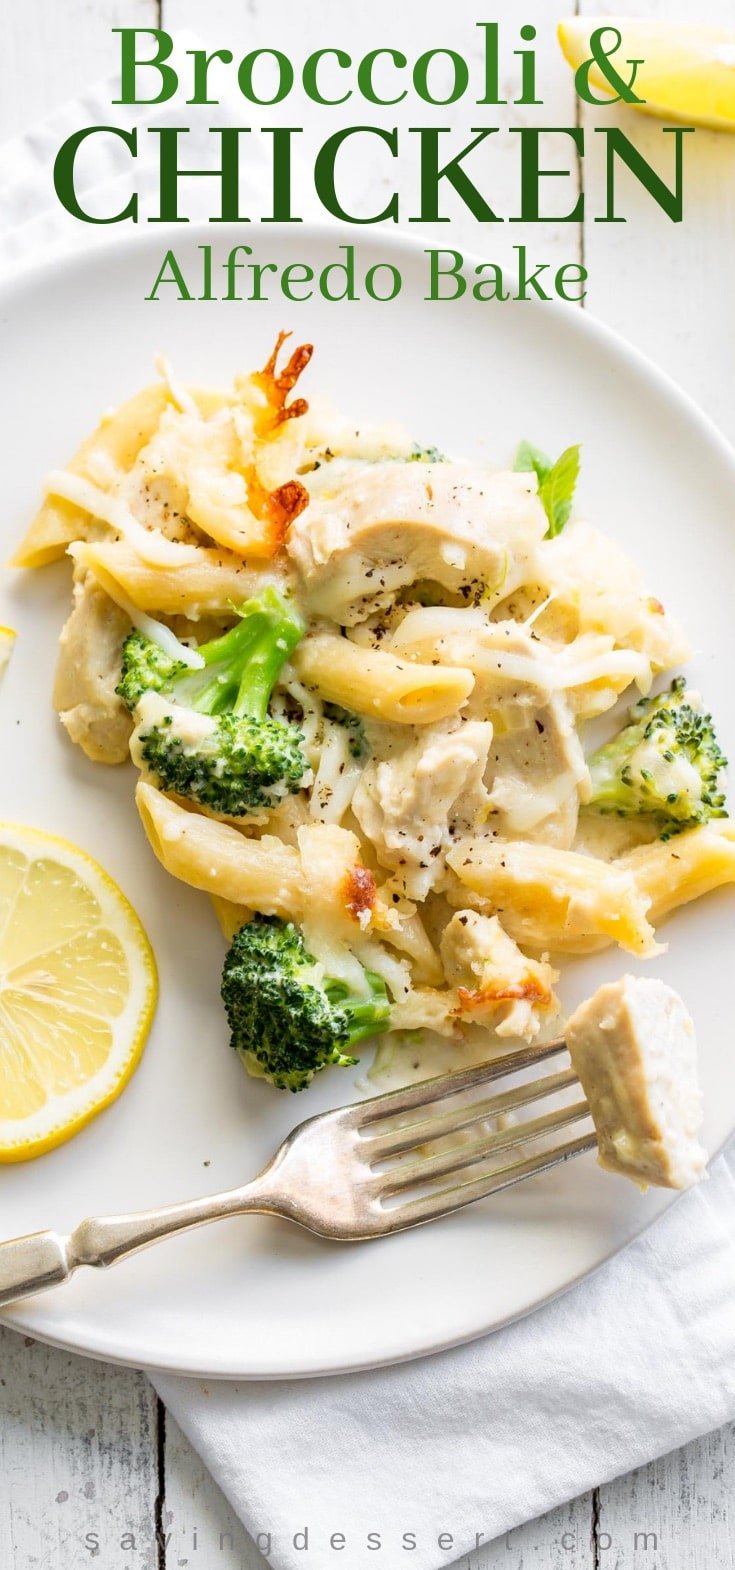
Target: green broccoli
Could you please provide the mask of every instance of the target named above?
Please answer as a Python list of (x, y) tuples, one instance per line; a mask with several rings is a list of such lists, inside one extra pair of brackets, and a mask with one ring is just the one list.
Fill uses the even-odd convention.
[(222, 978), (222, 996), (231, 1032), (231, 1044), (241, 1055), (249, 1073), (269, 1080), (275, 1087), (295, 1092), (306, 1088), (317, 1073), (330, 1064), (349, 1067), (357, 1062), (350, 1051), (358, 1041), (389, 1029), (390, 1006), (385, 986), (380, 976), (365, 969), (365, 995), (354, 994), (344, 982), (324, 977), (320, 966), (306, 948), (302, 934), (294, 924), (276, 918), (257, 915), (236, 933), (226, 958)]
[(140, 699), (145, 691), (161, 691), (179, 677), (191, 672), (191, 667), (169, 655), (159, 646), (135, 628), (124, 641), (122, 655), (122, 676), (115, 690), (131, 712), (135, 710)]
[(720, 773), (728, 765), (715, 736), (711, 716), (703, 712), (695, 695), (687, 692), (684, 677), (674, 679), (668, 692), (639, 701), (630, 711), (628, 723), (613, 740), (599, 749), (587, 760), (593, 786), (589, 806), (597, 811), (626, 817), (642, 815), (661, 820), (662, 839), (714, 817), (727, 817), (724, 794), (720, 788)]
[(340, 726), (346, 733), (348, 748), (351, 756), (358, 761), (367, 758), (370, 753), (370, 749), (365, 732), (363, 720), (359, 715), (347, 710), (336, 704), (325, 702), (324, 707), (325, 718)]
[(303, 624), (273, 587), (241, 607), (238, 625), (199, 648), (204, 665), (195, 670), (168, 656), (138, 632), (131, 632), (124, 645), (122, 677), (117, 690), (139, 721), (133, 742), (134, 757), (163, 788), (229, 816), (241, 816), (257, 808), (271, 807), (288, 794), (298, 791), (307, 767), (297, 727), (268, 716), (269, 698), (282, 667), (303, 634)]

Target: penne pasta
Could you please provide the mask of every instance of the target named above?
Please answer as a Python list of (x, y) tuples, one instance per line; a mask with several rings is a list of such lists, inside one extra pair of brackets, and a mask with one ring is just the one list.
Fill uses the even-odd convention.
[(337, 943), (362, 936), (371, 923), (376, 894), (374, 876), (361, 863), (358, 837), (334, 825), (308, 825), (298, 830), (298, 849), (271, 835), (250, 839), (228, 824), (188, 810), (142, 779), (136, 789), (136, 804), (151, 847), (165, 869), (185, 883), (216, 896), (218, 913), (232, 920), (232, 907), (241, 907), (326, 929)]
[[(143, 389), (103, 419), (93, 434), (84, 441), (67, 467), (70, 474), (106, 490), (110, 490), (120, 476), (131, 468), (141, 450), (154, 433), (170, 396), (166, 385), (162, 382)], [(40, 567), (62, 557), (71, 542), (85, 537), (91, 521), (87, 510), (49, 493), (33, 520), (20, 547), (11, 559), (10, 565), (31, 568)]]
[(561, 851), (544, 844), (477, 839), (464, 841), (447, 854), (447, 863), (464, 887), (482, 897), (484, 910), (501, 915), (504, 928), (516, 942), (536, 949), (583, 954), (601, 937), (616, 943), (633, 954), (646, 955), (655, 952), (653, 930), (647, 919), (648, 898), (638, 887), (632, 871), (569, 851)]
[(246, 838), (235, 828), (181, 808), (152, 786), (141, 780), (136, 791), (136, 804), (149, 842), (157, 858), (168, 872), (182, 881), (236, 905), (246, 906), (265, 914), (299, 920), (302, 913), (301, 864), (298, 852), (270, 835), (258, 840)]
[(416, 664), (399, 658), (387, 651), (365, 648), (330, 633), (320, 633), (302, 642), (292, 659), (300, 680), (316, 690), (320, 697), (352, 711), (377, 720), (408, 725), (427, 725), (456, 713), (464, 705), (474, 685), (472, 673), (465, 669)]
[(631, 873), (639, 890), (650, 903), (649, 916), (656, 923), (676, 908), (727, 884), (735, 883), (735, 824), (724, 818), (692, 829), (663, 842), (659, 840), (635, 848), (619, 859), (614, 865)]
[(150, 566), (124, 541), (79, 544), (71, 546), (71, 553), (78, 565), (92, 572), (109, 596), (128, 609), (130, 602), (143, 611), (171, 616), (184, 615), (193, 621), (209, 613), (231, 614), (234, 607), (256, 594), (275, 578), (273, 572), (247, 566), (241, 559), (226, 551), (169, 542), (173, 556), (171, 566), (163, 569)]

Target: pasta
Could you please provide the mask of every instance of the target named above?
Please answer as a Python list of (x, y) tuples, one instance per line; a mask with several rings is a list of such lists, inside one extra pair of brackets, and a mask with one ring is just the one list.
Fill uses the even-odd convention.
[(389, 651), (363, 649), (347, 640), (325, 632), (306, 639), (295, 654), (294, 663), (297, 674), (306, 685), (315, 688), (322, 698), (370, 718), (405, 725), (425, 725), (457, 713), (464, 705), (474, 684), (471, 672), (465, 669), (427, 665), (400, 660)]
[[(104, 418), (67, 467), (47, 476), (45, 499), (14, 561), (35, 568), (68, 552), (74, 563), (74, 605), (62, 635), (53, 701), (71, 739), (96, 763), (133, 762), (140, 772), (135, 801), (149, 845), (166, 872), (209, 895), (224, 936), (290, 922), (298, 928), (315, 975), (330, 977), (340, 996), (383, 988), (392, 1031), (441, 1035), (458, 1046), (484, 1030), (489, 1050), (511, 1037), (532, 1041), (555, 1026), (563, 977), (551, 962), (614, 944), (644, 960), (659, 952), (657, 927), (673, 909), (735, 880), (735, 838), (721, 791), (722, 756), (700, 701), (678, 677), (667, 692), (651, 696), (654, 679), (688, 657), (686, 638), (619, 547), (580, 518), (550, 530), (538, 452), (532, 469), (495, 471), (420, 448), (397, 425), (361, 426), (323, 402), (308, 403), (299, 389), (312, 346), (300, 345), (279, 369), (283, 334), (264, 368), (218, 390), (190, 388), (158, 357), (160, 379)], [(626, 692), (637, 705), (600, 750), (591, 748), (585, 721), (606, 714)]]
[(463, 886), (482, 897), (485, 908), (502, 915), (505, 929), (517, 942), (537, 949), (582, 954), (595, 939), (604, 937), (637, 955), (655, 953), (654, 933), (647, 919), (648, 900), (630, 870), (546, 845), (532, 845), (527, 843), (467, 840), (447, 854), (447, 863)]
[(210, 898), (220, 928), (225, 939), (229, 942), (247, 921), (251, 919), (253, 913), (246, 907), (225, 899), (218, 895), (212, 894)]
[[(170, 388), (163, 382), (145, 388), (103, 418), (96, 430), (82, 445), (67, 467), (67, 475), (86, 481), (105, 494), (111, 493), (134, 466), (140, 454), (155, 433), (171, 398)], [(21, 567), (40, 567), (63, 556), (69, 544), (76, 540), (86, 538), (90, 525), (89, 510), (50, 491), (10, 564)], [(191, 395), (202, 414), (212, 414), (221, 401), (221, 395), (197, 388)]]
[(124, 541), (81, 543), (71, 547), (75, 562), (82, 569), (92, 574), (112, 598), (119, 602), (121, 595), (126, 610), (131, 603), (141, 610), (171, 617), (183, 615), (195, 620), (207, 614), (231, 615), (233, 604), (238, 604), (256, 594), (268, 578), (260, 568), (252, 568), (232, 553), (199, 546), (182, 545), (172, 546), (172, 554), (165, 569), (152, 566)]
[(658, 922), (678, 907), (735, 881), (735, 829), (728, 819), (690, 830), (663, 844), (660, 840), (636, 848), (620, 858), (618, 865), (632, 875), (641, 894), (650, 901), (649, 909), (651, 921)]
[(298, 920), (302, 914), (301, 867), (298, 853), (270, 835), (251, 840), (231, 826), (183, 808), (142, 780), (136, 789), (136, 804), (151, 848), (165, 870), (182, 881), (236, 905), (246, 906), (267, 914)]

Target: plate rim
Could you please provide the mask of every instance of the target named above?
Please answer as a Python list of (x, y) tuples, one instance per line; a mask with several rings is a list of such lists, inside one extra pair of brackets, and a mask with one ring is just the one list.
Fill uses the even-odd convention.
[[(59, 1350), (149, 1372), (195, 1379), (289, 1381), (344, 1375), (408, 1363), (469, 1344), (517, 1322), (552, 1303), (596, 1273), (643, 1236), (684, 1197), (684, 1192), (661, 1190), (656, 1194), (657, 1208), (595, 1262), (578, 1271), (555, 1289), (522, 1305), (515, 1311), (461, 1333), (430, 1335), (419, 1346), (330, 1363), (302, 1357), (298, 1366), (257, 1366), (250, 1360), (248, 1369), (203, 1365), (195, 1358), (182, 1362), (180, 1351), (171, 1363), (120, 1348), (119, 1339), (105, 1341), (104, 1330), (94, 1335), (55, 1334), (53, 1328), (37, 1321), (35, 1297), (24, 1300), (30, 1307), (0, 1311), (0, 1326), (26, 1333)], [(715, 451), (735, 482), (735, 448), (715, 421), (677, 380), (615, 328), (600, 320), (584, 306), (558, 299), (543, 301), (534, 298), (523, 302), (536, 319), (541, 309), (563, 319), (571, 332), (594, 342), (645, 383), (677, 413), (684, 416)], [(80, 237), (75, 243), (61, 242), (46, 255), (29, 263), (21, 257), (0, 271), (0, 314), (12, 308), (13, 301), (65, 276), (96, 269), (106, 256), (122, 262), (127, 254), (152, 241), (165, 247), (166, 239), (211, 242), (211, 224), (195, 220), (183, 232), (179, 225), (163, 225), (122, 235), (96, 234), (94, 246), (83, 250)], [(395, 257), (423, 255), (432, 237), (402, 229), (363, 232), (335, 222), (305, 219), (298, 229), (298, 238), (307, 244), (348, 238), (355, 249), (380, 237), (381, 246)], [(468, 274), (485, 259), (478, 252), (462, 246), (463, 272)], [(276, 240), (294, 236), (294, 225), (280, 223), (267, 226), (267, 236)], [(217, 239), (223, 243), (240, 236), (242, 225), (218, 225)], [(709, 1157), (712, 1165), (735, 1133), (735, 1123)], [(503, 279), (512, 289), (514, 270), (503, 265)], [(249, 226), (248, 234), (258, 236), (266, 226), (256, 223)]]

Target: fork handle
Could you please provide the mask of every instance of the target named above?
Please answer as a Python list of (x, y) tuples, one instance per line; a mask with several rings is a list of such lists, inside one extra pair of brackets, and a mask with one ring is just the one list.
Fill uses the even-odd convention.
[(0, 1306), (45, 1290), (68, 1279), (80, 1265), (104, 1268), (170, 1235), (214, 1221), (244, 1213), (285, 1213), (265, 1181), (267, 1170), (257, 1178), (243, 1187), (198, 1200), (125, 1215), (85, 1219), (68, 1237), (49, 1230), (23, 1236), (0, 1243)]

